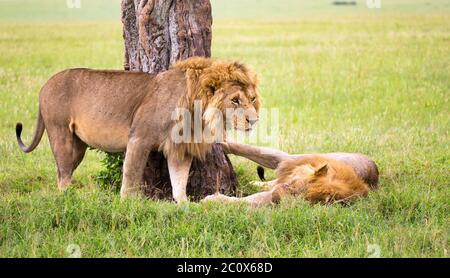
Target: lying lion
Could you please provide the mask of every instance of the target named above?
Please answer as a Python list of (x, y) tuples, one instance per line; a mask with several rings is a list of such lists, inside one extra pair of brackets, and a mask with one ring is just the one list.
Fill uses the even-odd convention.
[[(377, 188), (379, 176), (376, 164), (369, 158), (361, 154), (339, 153), (317, 154), (291, 155), (274, 149), (255, 147), (247, 145), (234, 143), (223, 143), (224, 152), (245, 157), (269, 168), (276, 169), (277, 173), (277, 179), (257, 184), (266, 187), (267, 191), (254, 194), (243, 198), (231, 197), (219, 194), (210, 195), (202, 200), (206, 201), (245, 202), (255, 205), (259, 205), (277, 202), (285, 196), (291, 195), (296, 196), (301, 196), (312, 203), (320, 203), (325, 204), (335, 202), (348, 202), (368, 194), (369, 190)], [(258, 168), (258, 173), (261, 179), (264, 180), (264, 168)]]
[(208, 126), (216, 123), (214, 113), (206, 114), (207, 109), (214, 108), (225, 116), (225, 110), (243, 108), (246, 112), (245, 117), (234, 117), (231, 122), (232, 128), (250, 130), (257, 120), (260, 103), (260, 97), (257, 90), (257, 79), (255, 74), (246, 66), (238, 62), (224, 62), (195, 57), (178, 63), (167, 71), (156, 75), (138, 72), (118, 71), (105, 71), (86, 69), (69, 69), (54, 75), (41, 89), (39, 100), (39, 109), (36, 130), (30, 146), (25, 146), (21, 139), (22, 123), (17, 123), (16, 128), (17, 141), (22, 150), (27, 153), (35, 150), (46, 128), (57, 166), (59, 188), (63, 189), (70, 185), (72, 174), (82, 160), (88, 146), (108, 152), (126, 152), (124, 163), (121, 197), (138, 193), (143, 182), (143, 173), (149, 153), (154, 150), (161, 150), (167, 158), (174, 199), (178, 202), (187, 201), (186, 186), (192, 157), (203, 159), (213, 146), (208, 142), (174, 142), (171, 132), (178, 122), (170, 118), (177, 107), (193, 112), (196, 101), (201, 101), (203, 124)]

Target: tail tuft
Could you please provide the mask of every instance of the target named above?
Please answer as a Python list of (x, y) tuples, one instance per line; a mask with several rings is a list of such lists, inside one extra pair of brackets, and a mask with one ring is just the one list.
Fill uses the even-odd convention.
[(23, 127), (22, 123), (17, 123), (16, 126), (16, 137), (19, 138), (21, 137), (21, 135)]
[(43, 119), (40, 113), (39, 111), (38, 116), (36, 129), (31, 143), (28, 147), (22, 142), (21, 135), (23, 127), (22, 123), (17, 123), (16, 126), (16, 138), (20, 148), (26, 153), (28, 153), (34, 150), (39, 143), (45, 130), (45, 127)]
[(261, 181), (266, 181), (265, 176), (264, 178), (265, 171), (263, 167), (259, 166), (257, 168), (257, 173)]
[(22, 150), (26, 149), (26, 147), (22, 141), (21, 136), (22, 131), (23, 127), (22, 123), (17, 123), (16, 126), (16, 137), (19, 145)]

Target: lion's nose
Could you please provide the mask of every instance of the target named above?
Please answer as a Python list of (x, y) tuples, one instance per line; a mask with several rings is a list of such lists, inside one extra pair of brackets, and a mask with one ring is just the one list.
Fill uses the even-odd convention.
[(259, 120), (257, 119), (248, 119), (247, 117), (247, 122), (251, 124), (249, 125), (253, 125)]

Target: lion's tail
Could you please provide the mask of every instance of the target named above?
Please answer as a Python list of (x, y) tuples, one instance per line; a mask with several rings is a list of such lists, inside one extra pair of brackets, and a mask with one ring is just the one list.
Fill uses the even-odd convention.
[(257, 166), (257, 173), (261, 181), (266, 181), (265, 176), (265, 171), (263, 167), (259, 166)]
[(44, 132), (45, 128), (44, 122), (41, 114), (39, 110), (38, 114), (37, 125), (31, 144), (27, 147), (23, 142), (21, 138), (22, 128), (23, 128), (22, 123), (17, 123), (16, 126), (16, 137), (19, 145), (22, 150), (26, 153), (28, 153), (32, 151), (36, 148), (40, 141)]

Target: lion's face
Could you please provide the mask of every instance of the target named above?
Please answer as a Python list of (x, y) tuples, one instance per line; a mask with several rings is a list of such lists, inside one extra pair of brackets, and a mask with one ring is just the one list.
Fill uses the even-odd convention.
[[(193, 152), (204, 154), (209, 150), (211, 143), (220, 141), (226, 139), (227, 130), (232, 129), (244, 131), (251, 131), (255, 126), (259, 118), (260, 97), (257, 90), (258, 84), (258, 78), (252, 69), (241, 63), (236, 61), (216, 61), (209, 59), (198, 57), (193, 57), (177, 63), (174, 68), (184, 71), (187, 82), (187, 95), (179, 100), (179, 106), (188, 110), (192, 115), (190, 121), (192, 127), (191, 132), (195, 138), (201, 135), (204, 143), (206, 143), (203, 148), (199, 148), (199, 143), (192, 144)], [(202, 123), (200, 125), (203, 129), (202, 134), (196, 129), (199, 118), (197, 112), (201, 112)]]
[(260, 105), (260, 97), (256, 89), (257, 88), (247, 87), (237, 83), (231, 82), (227, 82), (220, 88), (215, 90), (212, 101), (215, 107), (221, 110), (224, 122), (226, 128), (230, 128), (242, 131), (250, 131), (255, 127), (259, 117), (258, 113)]

